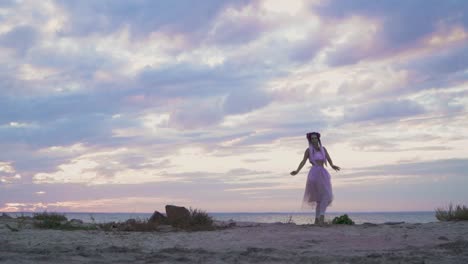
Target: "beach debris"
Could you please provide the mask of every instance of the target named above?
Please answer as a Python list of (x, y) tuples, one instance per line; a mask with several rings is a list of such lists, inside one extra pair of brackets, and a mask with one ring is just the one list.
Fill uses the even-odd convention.
[(167, 218), (169, 224), (175, 227), (180, 227), (184, 228), (189, 226), (191, 218), (190, 212), (187, 208), (173, 205), (166, 205), (165, 207)]
[(406, 222), (385, 222), (384, 225), (398, 225), (403, 224)]

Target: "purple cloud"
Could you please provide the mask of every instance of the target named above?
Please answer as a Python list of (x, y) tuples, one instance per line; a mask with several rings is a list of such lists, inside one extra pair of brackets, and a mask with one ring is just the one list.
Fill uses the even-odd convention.
[(0, 36), (0, 45), (6, 47), (14, 49), (19, 55), (23, 56), (29, 49), (35, 45), (38, 39), (38, 34), (35, 28), (31, 26), (18, 26), (5, 33)]
[(139, 37), (146, 36), (149, 32), (159, 31), (180, 32), (189, 34), (193, 34), (204, 28), (215, 18), (219, 11), (228, 6), (238, 6), (246, 3), (249, 1), (211, 0), (200, 2), (195, 2), (187, 0), (163, 1), (142, 0), (130, 1), (117, 0), (91, 1), (69, 1), (59, 0), (58, 2), (68, 13), (71, 17), (70, 27), (62, 33), (74, 35), (85, 35), (96, 32), (106, 34), (120, 29), (125, 26), (129, 27), (132, 36)]
[(383, 100), (381, 101), (377, 101), (370, 103), (365, 104), (361, 104), (358, 106), (351, 106), (345, 108), (344, 120), (347, 122), (354, 122), (367, 121), (384, 122), (392, 120), (397, 120), (401, 118), (422, 114), (426, 112), (424, 108), (419, 104), (413, 101), (408, 100), (404, 100), (390, 101)]
[(354, 54), (350, 57), (341, 61), (334, 59), (331, 60), (332, 65), (343, 65), (352, 64), (369, 57), (398, 52), (408, 48), (413, 47), (426, 37), (435, 32), (456, 26), (461, 26), (468, 29), (468, 18), (466, 10), (468, 10), (468, 3), (464, 1), (425, 1), (421, 0), (415, 1), (407, 1), (397, 2), (389, 0), (381, 1), (368, 1), (364, 0), (352, 1), (339, 1), (331, 0), (313, 8), (313, 12), (318, 12), (323, 18), (337, 20), (336, 23), (353, 16), (362, 16), (374, 19), (381, 23), (381, 28), (375, 37), (377, 42), (371, 47), (359, 54)]
[(271, 102), (272, 98), (267, 94), (259, 90), (254, 89), (250, 90), (246, 89), (236, 89), (229, 94), (224, 102), (223, 108), (226, 114), (240, 114), (250, 112), (256, 109), (261, 108), (267, 105)]

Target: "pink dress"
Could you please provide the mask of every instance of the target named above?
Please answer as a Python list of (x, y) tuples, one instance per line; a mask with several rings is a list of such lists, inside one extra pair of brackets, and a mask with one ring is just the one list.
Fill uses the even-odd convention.
[(332, 187), (331, 182), (331, 178), (329, 173), (323, 166), (317, 165), (315, 161), (318, 160), (324, 161), (324, 165), (326, 165), (326, 155), (322, 145), (320, 151), (316, 151), (312, 145), (309, 148), (309, 161), (313, 166), (309, 171), (304, 195), (303, 200), (303, 206), (309, 205), (307, 206), (315, 207), (317, 202), (324, 202), (326, 206), (330, 205), (333, 199)]

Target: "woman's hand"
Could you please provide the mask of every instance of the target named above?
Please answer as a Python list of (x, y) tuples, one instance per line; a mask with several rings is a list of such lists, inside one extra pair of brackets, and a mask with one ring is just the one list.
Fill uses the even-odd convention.
[(296, 171), (292, 171), (290, 174), (293, 176), (297, 175), (298, 172)]
[(340, 171), (341, 168), (338, 166), (334, 165), (330, 166), (336, 171)]

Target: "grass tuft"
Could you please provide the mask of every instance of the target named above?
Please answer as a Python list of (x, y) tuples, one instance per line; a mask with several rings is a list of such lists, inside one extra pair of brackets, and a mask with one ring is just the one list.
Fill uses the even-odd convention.
[(41, 220), (43, 221), (45, 220), (59, 222), (68, 220), (66, 216), (64, 214), (56, 213), (49, 213), (46, 211), (42, 213), (34, 213), (33, 218), (33, 219), (37, 220)]
[(36, 227), (44, 229), (60, 229), (68, 219), (63, 215), (64, 214), (43, 212), (44, 213), (36, 213), (32, 216), (34, 220), (38, 220), (35, 224)]
[(450, 203), (447, 209), (443, 208), (438, 208), (435, 210), (435, 214), (436, 218), (440, 221), (464, 221), (468, 220), (468, 207), (461, 205), (454, 206)]
[(190, 214), (190, 223), (188, 229), (191, 230), (211, 230), (214, 228), (213, 225), (214, 222), (211, 216), (207, 215), (209, 214), (204, 211), (199, 209), (195, 209), (189, 208)]

